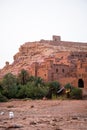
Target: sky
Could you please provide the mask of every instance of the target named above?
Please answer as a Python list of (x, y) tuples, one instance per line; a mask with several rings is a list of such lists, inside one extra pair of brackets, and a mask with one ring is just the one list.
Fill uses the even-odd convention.
[(61, 36), (61, 40), (67, 41), (86, 42), (87, 44), (87, 0), (0, 0), (0, 68), (2, 68), (5, 66), (5, 62), (8, 61), (10, 62), (10, 65), (13, 61), (13, 57), (19, 50), (20, 45), (24, 44), (26, 42), (31, 41), (38, 41), (41, 39), (51, 40), (52, 39), (52, 35), (57, 35)]

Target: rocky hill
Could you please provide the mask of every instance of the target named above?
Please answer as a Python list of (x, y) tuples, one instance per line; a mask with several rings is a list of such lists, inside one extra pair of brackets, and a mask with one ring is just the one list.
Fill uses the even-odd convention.
[(5, 67), (1, 70), (0, 71), (0, 78), (7, 73), (10, 72), (14, 74), (18, 74), (19, 71), (23, 68), (29, 70), (29, 66), (30, 66), (35, 62), (39, 62), (39, 63), (44, 61), (46, 58), (51, 57), (55, 57), (55, 53), (56, 55), (57, 53), (62, 51), (69, 52), (87, 52), (87, 43), (81, 43), (73, 42), (61, 41), (59, 36), (53, 36), (53, 40), (43, 40), (35, 42), (28, 42), (26, 43), (21, 46), (20, 45), (19, 51), (18, 53), (14, 55), (14, 62), (11, 64), (8, 63), (10, 62), (6, 62), (6, 63)]

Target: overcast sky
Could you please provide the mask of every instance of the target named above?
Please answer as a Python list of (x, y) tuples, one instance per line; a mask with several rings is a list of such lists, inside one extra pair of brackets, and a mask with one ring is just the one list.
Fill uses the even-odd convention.
[(62, 40), (70, 41), (87, 42), (87, 0), (0, 0), (0, 68), (1, 68), (5, 65), (5, 61), (9, 61), (11, 64), (13, 61), (13, 56), (17, 53), (20, 46), (21, 45), (26, 42), (31, 41), (36, 41), (42, 39), (46, 39), (50, 40), (53, 34), (54, 35), (60, 35)]

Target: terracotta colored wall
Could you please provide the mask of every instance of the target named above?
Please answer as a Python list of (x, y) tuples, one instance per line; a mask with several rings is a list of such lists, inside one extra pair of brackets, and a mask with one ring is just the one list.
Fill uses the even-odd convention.
[[(86, 61), (84, 62), (81, 61), (81, 59), (78, 59), (79, 55), (81, 56), (81, 57), (85, 57), (86, 59), (86, 55), (82, 53), (82, 55), (80, 54), (76, 55), (78, 54), (76, 53), (74, 58), (75, 60), (75, 62), (73, 63), (70, 61), (71, 59), (66, 58), (70, 55), (68, 54), (72, 55), (71, 54), (66, 52), (67, 53), (63, 52), (65, 53), (60, 52), (59, 55), (59, 57), (58, 56), (58, 54), (56, 54), (55, 58), (49, 58), (45, 59), (45, 61), (39, 64), (40, 63), (34, 63), (31, 68), (32, 74), (32, 75), (36, 76), (35, 75), (35, 70), (37, 74), (36, 75), (37, 76), (41, 77), (45, 80), (43, 81), (54, 81), (54, 80), (58, 81), (62, 84), (64, 85), (65, 84), (70, 83), (74, 86), (78, 87), (78, 83), (79, 79), (82, 79), (84, 83), (84, 88), (87, 88), (87, 63)], [(59, 59), (57, 62), (57, 57), (61, 58), (62, 62), (59, 62)]]

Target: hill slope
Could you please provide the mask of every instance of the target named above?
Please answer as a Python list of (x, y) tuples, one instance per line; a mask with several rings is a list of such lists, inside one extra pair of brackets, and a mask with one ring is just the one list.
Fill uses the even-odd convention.
[(18, 73), (22, 68), (27, 69), (29, 69), (29, 66), (33, 64), (31, 63), (38, 62), (42, 62), (46, 59), (45, 58), (51, 57), (55, 57), (55, 53), (56, 55), (57, 53), (62, 51), (67, 52), (87, 52), (87, 43), (80, 43), (74, 42), (60, 41), (58, 38), (57, 40), (53, 39), (54, 40), (49, 41), (51, 40), (43, 40), (35, 42), (28, 42), (24, 44), (21, 47), (20, 45), (19, 51), (14, 57), (14, 61), (13, 63), (9, 65), (8, 61), (7, 63), (6, 61), (6, 66), (1, 70), (0, 71), (0, 77), (4, 77), (2, 76), (9, 72), (10, 72), (14, 74), (18, 74)]

